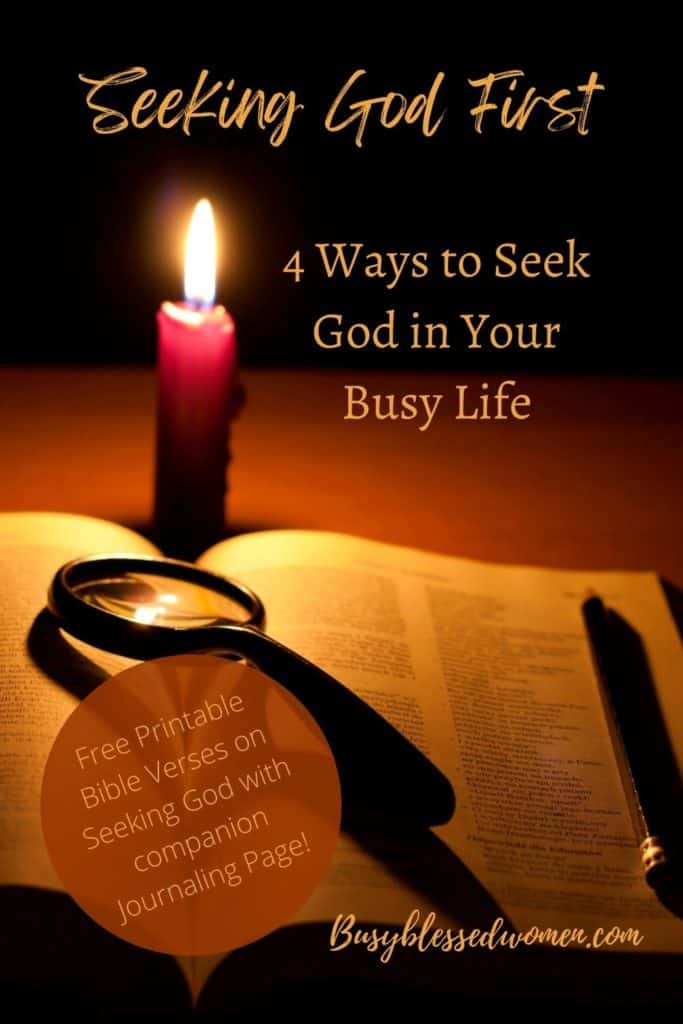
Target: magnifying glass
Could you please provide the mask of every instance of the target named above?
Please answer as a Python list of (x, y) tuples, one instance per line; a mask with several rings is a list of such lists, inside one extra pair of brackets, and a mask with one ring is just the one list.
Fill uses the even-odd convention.
[(180, 561), (142, 556), (104, 555), (70, 561), (58, 570), (48, 590), (48, 606), (61, 628), (83, 642), (132, 659), (145, 660), (186, 653), (202, 653), (246, 659), (297, 697), (309, 710), (325, 734), (334, 755), (341, 782), (345, 816), (372, 811), (427, 825), (444, 823), (452, 817), (455, 801), (451, 784), (429, 759), (378, 713), (325, 671), (264, 633), (265, 609), (260, 599), (248, 586)]

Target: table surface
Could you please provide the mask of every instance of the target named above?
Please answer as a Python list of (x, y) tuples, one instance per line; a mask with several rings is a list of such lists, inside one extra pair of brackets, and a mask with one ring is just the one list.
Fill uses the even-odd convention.
[[(683, 421), (683, 383), (676, 379), (518, 377), (518, 387), (532, 396), (534, 412), (528, 421), (458, 422), (444, 412), (425, 433), (409, 422), (344, 421), (344, 384), (364, 384), (371, 393), (443, 393), (450, 408), (456, 382), (478, 385), (481, 376), (254, 369), (244, 373), (248, 402), (233, 429), (228, 514), (230, 532), (289, 527), (333, 530), (485, 560), (582, 568), (652, 569), (683, 585), (683, 544), (681, 540)], [(151, 368), (7, 368), (0, 370), (0, 509), (5, 510), (47, 510), (77, 512), (114, 520), (144, 531), (151, 525), (155, 382)], [(501, 378), (489, 374), (491, 391)]]

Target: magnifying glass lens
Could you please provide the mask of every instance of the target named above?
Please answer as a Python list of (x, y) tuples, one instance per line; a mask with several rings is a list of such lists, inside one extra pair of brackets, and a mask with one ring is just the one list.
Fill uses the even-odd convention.
[(73, 587), (73, 592), (83, 601), (111, 614), (142, 624), (180, 628), (191, 628), (229, 622), (243, 623), (249, 621), (249, 611), (243, 605), (223, 594), (196, 583), (138, 571), (123, 573), (81, 583)]

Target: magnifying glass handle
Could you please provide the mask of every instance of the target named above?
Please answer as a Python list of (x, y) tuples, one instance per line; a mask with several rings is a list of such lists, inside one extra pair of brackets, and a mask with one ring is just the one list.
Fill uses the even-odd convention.
[(346, 687), (311, 662), (260, 631), (250, 626), (228, 625), (206, 629), (219, 642), (205, 653), (239, 653), (281, 684), (304, 704), (324, 732), (335, 757), (344, 793), (350, 804), (349, 811), (375, 808), (390, 816), (425, 825), (442, 824), (451, 818), (456, 803), (451, 783), (426, 756), (378, 713)]

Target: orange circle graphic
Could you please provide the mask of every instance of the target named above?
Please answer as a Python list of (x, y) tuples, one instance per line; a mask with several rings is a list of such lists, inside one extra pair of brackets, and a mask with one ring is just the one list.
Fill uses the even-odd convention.
[(339, 836), (341, 807), (339, 780), (332, 752), (314, 718), (289, 692), (255, 668), (207, 655), (182, 655), (139, 664), (104, 682), (79, 705), (58, 734), (45, 767), (41, 802), (42, 824), (48, 851), (66, 890), (93, 919), (116, 935), (138, 945), (174, 955), (200, 955), (228, 951), (258, 939), (286, 923), (307, 900), (327, 868)]

